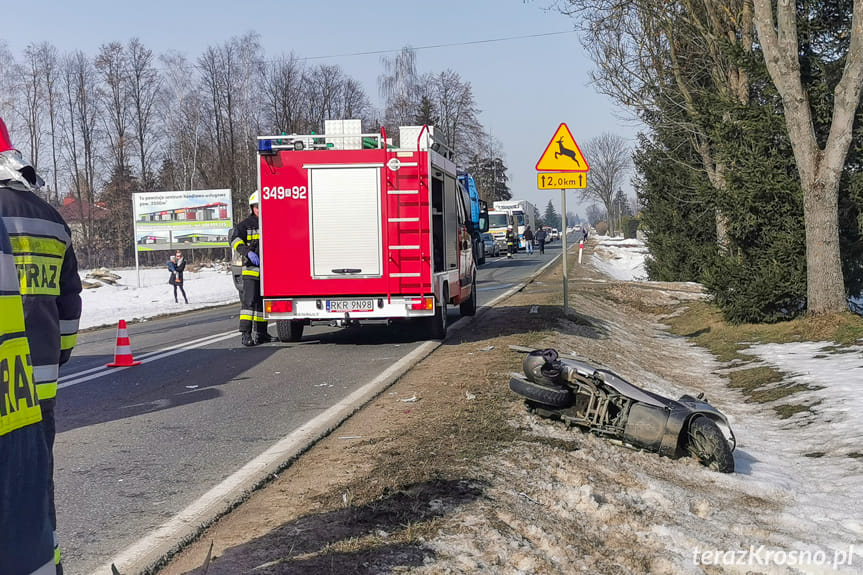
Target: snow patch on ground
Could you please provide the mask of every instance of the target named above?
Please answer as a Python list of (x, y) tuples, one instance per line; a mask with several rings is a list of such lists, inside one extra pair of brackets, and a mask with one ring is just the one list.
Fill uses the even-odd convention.
[(644, 242), (635, 239), (613, 238), (605, 236), (598, 236), (592, 257), (592, 264), (599, 270), (617, 280), (626, 281), (639, 281), (648, 279), (644, 264), (644, 260), (648, 252)]
[[(183, 303), (182, 294), (178, 291), (179, 304), (174, 302), (173, 287), (168, 284), (169, 270), (161, 268), (142, 268), (139, 275), (134, 268), (116, 269), (110, 270), (122, 278), (114, 285), (105, 285), (95, 288), (82, 290), (82, 310), (80, 329), (104, 326), (116, 326), (120, 318), (128, 321), (143, 320), (165, 314), (169, 314), (238, 302), (238, 296), (230, 271), (204, 267), (196, 272), (186, 270), (184, 274), (184, 287), (190, 304)], [(79, 274), (83, 280), (90, 270), (80, 270)]]

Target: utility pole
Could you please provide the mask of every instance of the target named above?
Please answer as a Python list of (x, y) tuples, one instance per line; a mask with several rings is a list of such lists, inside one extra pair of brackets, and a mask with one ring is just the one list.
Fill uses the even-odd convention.
[(497, 187), (496, 174), (496, 162), (494, 157), (493, 146), (493, 139), (490, 132), (489, 136), (490, 138), (489, 146), (490, 150), (490, 158), (492, 165), (493, 170), (492, 172), (493, 176), (492, 185), (492, 203), (496, 198)]

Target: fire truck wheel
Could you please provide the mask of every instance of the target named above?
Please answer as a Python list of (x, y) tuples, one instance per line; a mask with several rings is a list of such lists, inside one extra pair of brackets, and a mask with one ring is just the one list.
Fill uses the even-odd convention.
[(471, 286), (471, 294), (469, 298), (460, 303), (460, 312), (462, 316), (474, 316), (477, 310), (476, 287), (476, 278), (474, 274)]
[(277, 328), (279, 340), (282, 342), (297, 342), (301, 341), (304, 328), (304, 324), (302, 321), (286, 320), (277, 320)]
[(435, 307), (435, 312), (433, 316), (426, 318), (429, 334), (432, 340), (433, 339), (443, 340), (445, 338), (447, 329), (447, 304), (445, 300)]

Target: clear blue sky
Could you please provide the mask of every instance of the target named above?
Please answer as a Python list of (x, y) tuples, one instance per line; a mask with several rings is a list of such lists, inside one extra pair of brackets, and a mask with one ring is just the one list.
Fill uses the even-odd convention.
[[(405, 45), (417, 47), (571, 31), (565, 34), (417, 50), (417, 66), (420, 73), (452, 70), (471, 83), (482, 123), (503, 146), (514, 199), (529, 199), (542, 211), (550, 198), (560, 212), (560, 192), (537, 190), (535, 164), (562, 121), (566, 123), (579, 145), (604, 132), (619, 134), (633, 145), (637, 129), (632, 122), (621, 121), (622, 111), (589, 84), (589, 72), (594, 67), (582, 49), (569, 17), (542, 10), (543, 0), (525, 3), (521, 0), (437, 0), (426, 2), (407, 1), (311, 0), (230, 1), (222, 0), (149, 0), (133, 3), (102, 0), (44, 0), (20, 4), (21, 13), (31, 13), (4, 29), (1, 38), (18, 58), (27, 44), (49, 41), (61, 52), (80, 50), (93, 55), (102, 44), (112, 41), (126, 42), (136, 36), (157, 55), (174, 49), (194, 59), (206, 49), (251, 31), (258, 32), (267, 57), (291, 53), (312, 59), (310, 63), (338, 64), (346, 73), (360, 81), (374, 104), (380, 106), (376, 79), (382, 71), (381, 56), (392, 56)], [(574, 190), (567, 194), (567, 209), (585, 217)], [(387, 54), (348, 56), (342, 54), (390, 50)], [(341, 55), (321, 60), (315, 57)]]

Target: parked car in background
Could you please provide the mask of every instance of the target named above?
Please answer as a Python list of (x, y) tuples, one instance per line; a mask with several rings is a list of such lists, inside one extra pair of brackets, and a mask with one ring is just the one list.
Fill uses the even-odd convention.
[(499, 257), (501, 252), (501, 246), (497, 242), (494, 237), (491, 233), (483, 233), (481, 237), (484, 249), (485, 257)]

